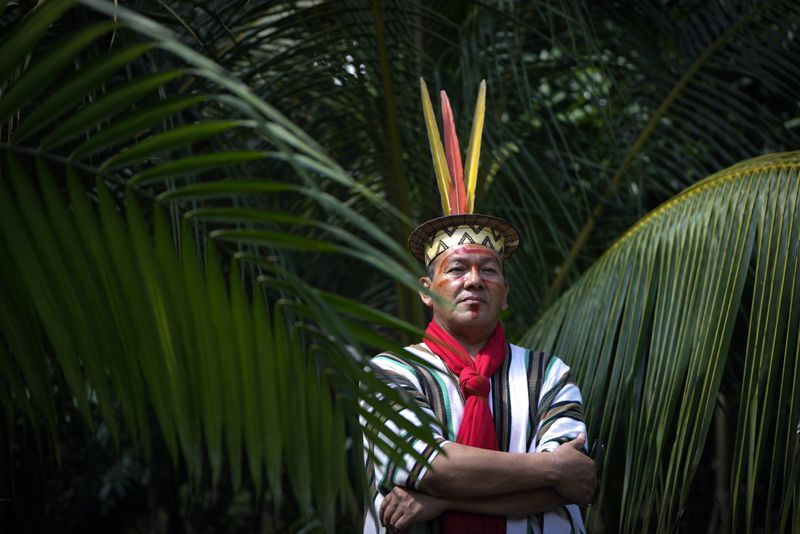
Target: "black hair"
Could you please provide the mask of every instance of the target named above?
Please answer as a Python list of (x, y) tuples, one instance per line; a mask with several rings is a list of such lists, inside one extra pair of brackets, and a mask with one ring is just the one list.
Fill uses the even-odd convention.
[(432, 262), (425, 267), (425, 271), (428, 278), (433, 279), (434, 275), (434, 270), (433, 265), (436, 260), (435, 258)]

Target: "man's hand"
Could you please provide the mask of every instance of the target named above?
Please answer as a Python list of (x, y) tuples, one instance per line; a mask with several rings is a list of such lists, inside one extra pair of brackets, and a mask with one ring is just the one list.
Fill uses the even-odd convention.
[(396, 486), (391, 492), (384, 497), (379, 510), (379, 518), (382, 526), (399, 531), (403, 531), (409, 528), (415, 523), (428, 521), (441, 515), (445, 510), (445, 501), (419, 492)]
[(552, 453), (557, 479), (553, 487), (556, 491), (572, 502), (581, 506), (585, 506), (592, 502), (596, 486), (596, 468), (593, 460), (582, 451), (586, 438), (584, 434), (580, 434), (577, 438), (560, 446)]

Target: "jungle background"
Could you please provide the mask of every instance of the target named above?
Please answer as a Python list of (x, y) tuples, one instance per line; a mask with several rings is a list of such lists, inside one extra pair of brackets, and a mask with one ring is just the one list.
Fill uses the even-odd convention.
[[(425, 317), (414, 288), (421, 269), (404, 249), (408, 231), (440, 211), (419, 97), (419, 78), (450, 96), (462, 145), (469, 136), (478, 84), (487, 79), (487, 109), (476, 208), (512, 221), (523, 231), (523, 247), (506, 266), (513, 294), (503, 320), (511, 339), (560, 355), (573, 369), (586, 401), (589, 433), (608, 444), (598, 503), (585, 516), (592, 532), (789, 532), (800, 528), (798, 469), (800, 311), (798, 178), (800, 135), (800, 4), (790, 1), (678, 2), (450, 2), (407, 0), (128, 2), (0, 1), (0, 528), (2, 532), (346, 532), (359, 530), (365, 491), (358, 414), (390, 419), (407, 399), (382, 384), (368, 369), (369, 356), (418, 337)], [(402, 435), (385, 448), (403, 451)]]

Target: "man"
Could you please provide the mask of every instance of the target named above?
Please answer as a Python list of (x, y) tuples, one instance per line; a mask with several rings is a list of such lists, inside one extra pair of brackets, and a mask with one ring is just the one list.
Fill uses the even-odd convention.
[[(579, 390), (571, 379), (568, 367), (559, 358), (508, 344), (498, 317), (507, 306), (509, 287), (503, 273), (503, 262), (519, 245), (518, 231), (503, 219), (472, 213), (486, 85), (482, 82), (468, 155), (466, 184), (462, 178), (460, 155), (449, 104), (443, 92), (442, 101), (447, 153), (443, 155), (425, 84), (421, 84), (426, 120), (445, 216), (426, 222), (413, 232), (409, 244), (412, 254), (425, 263), (427, 276), (420, 277), (422, 302), (434, 311), (424, 342), (405, 349), (417, 358), (382, 353), (373, 359), (374, 365), (391, 386), (403, 390), (439, 423), (431, 428), (437, 445), (433, 447), (406, 432), (404, 436), (425, 461), (410, 455), (391, 457), (366, 438), (370, 477), (374, 487), (372, 516), (365, 519), (365, 530), (472, 532), (584, 532), (579, 506), (588, 504), (594, 493), (596, 470), (593, 462), (583, 452), (586, 432)], [(402, 415), (415, 426), (422, 424), (413, 410), (403, 410)]]

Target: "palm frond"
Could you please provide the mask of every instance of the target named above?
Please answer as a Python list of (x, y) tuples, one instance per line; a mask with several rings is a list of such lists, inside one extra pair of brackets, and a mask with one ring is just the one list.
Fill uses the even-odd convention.
[[(114, 4), (92, 1), (91, 6), (116, 18), (117, 24), (100, 21), (43, 53), (34, 38), (18, 51), (19, 40), (0, 43), (0, 56), (21, 61), (6, 70), (0, 109), (7, 120), (2, 130), (2, 246), (7, 258), (0, 287), (5, 302), (0, 326), (3, 409), (10, 414), (20, 409), (36, 427), (44, 420), (55, 448), (58, 415), (49, 381), (61, 374), (84, 420), (93, 425), (95, 406), (115, 441), (123, 430), (149, 448), (155, 432), (175, 463), (185, 462), (193, 481), (208, 476), (216, 485), (225, 470), (237, 488), (246, 475), (259, 486), (268, 485), (276, 507), (290, 495), (306, 518), (332, 531), (339, 511), (350, 494), (365, 491), (345, 474), (360, 459), (359, 445), (345, 438), (360, 401), (381, 395), (374, 417), (396, 419), (404, 434), (425, 438), (426, 432), (399, 419), (396, 408), (411, 402), (368, 371), (367, 348), (402, 349), (375, 331), (421, 332), (406, 323), (310, 284), (282, 265), (292, 261), (312, 262), (320, 255), (348, 257), (408, 287), (417, 287), (413, 258), (366, 217), (328, 191), (336, 188), (402, 222), (395, 208), (346, 173), (309, 136), (224, 69), (178, 41), (168, 29)], [(47, 2), (28, 14), (23, 24), (45, 28), (56, 16)], [(155, 74), (149, 62), (156, 57), (176, 68)], [(391, 455), (411, 448), (392, 436)], [(93, 13), (77, 7), (69, 15), (97, 19)], [(261, 178), (275, 168), (274, 181)]]
[[(478, 80), (487, 78), (487, 109), (477, 207), (521, 225), (527, 241), (508, 271), (515, 292), (508, 332), (520, 332), (540, 313), (555, 275), (570, 283), (636, 219), (700, 177), (754, 154), (796, 148), (797, 6), (790, 2), (718, 2), (672, 6), (630, 2), (618, 9), (591, 3), (480, 3), (368, 1), (186, 3), (132, 11), (111, 2), (48, 0), (17, 20), (0, 8), (0, 167), (3, 209), (2, 247), (9, 259), (0, 266), (0, 402), (6, 422), (21, 414), (46, 428), (55, 447), (59, 406), (74, 401), (87, 422), (100, 421), (145, 443), (160, 440), (198, 476), (207, 462), (212, 480), (250, 478), (295, 499), (312, 520), (330, 527), (332, 504), (350, 492), (336, 458), (308, 456), (307, 441), (330, 438), (337, 459), (343, 430), (361, 412), (358, 379), (390, 405), (404, 401), (364, 369), (366, 347), (397, 348), (383, 333), (420, 333), (402, 319), (418, 321), (408, 297), (418, 268), (404, 250), (403, 229), (438, 212), (416, 85), (419, 75), (451, 94), (456, 124), (469, 124)], [(536, 339), (576, 362), (593, 410), (608, 405), (589, 419), (594, 434), (631, 436), (611, 445), (630, 467), (615, 510), (624, 528), (676, 524), (695, 487), (690, 483), (707, 437), (717, 396), (740, 415), (730, 476), (735, 525), (797, 526), (797, 461), (786, 437), (796, 423), (796, 270), (796, 247), (773, 248), (797, 238), (796, 215), (772, 213), (797, 191), (751, 169), (750, 177), (715, 178), (666, 205), (616, 244), (600, 264), (626, 267), (601, 277), (595, 268), (564, 298), (590, 301), (576, 312), (558, 303), (534, 330)], [(292, 397), (280, 379), (296, 375), (306, 398)], [(298, 443), (285, 425), (297, 415), (305, 425)], [(696, 261), (714, 259), (730, 270), (697, 270)], [(269, 352), (295, 354), (296, 361), (255, 358)], [(578, 237), (588, 221), (595, 225), (585, 247)], [(743, 378), (741, 396), (722, 374)], [(320, 489), (308, 486), (310, 473), (320, 473)], [(688, 236), (666, 228), (673, 222), (691, 230)], [(66, 383), (67, 391), (53, 392), (52, 379)], [(610, 301), (609, 318), (593, 312)], [(357, 464), (356, 446), (343, 452)], [(268, 434), (259, 423), (279, 421)], [(658, 234), (648, 246), (637, 236)], [(15, 15), (29, 7), (13, 3)]]
[[(800, 49), (792, 31), (800, 19), (800, 11), (794, 2), (746, 2), (730, 4), (713, 2), (703, 6), (687, 7), (683, 17), (668, 16), (663, 6), (637, 4), (630, 12), (616, 11), (611, 20), (631, 30), (618, 43), (629, 51), (618, 50), (618, 57), (635, 64), (639, 74), (628, 74), (640, 80), (623, 88), (625, 81), (616, 80), (608, 99), (617, 100), (621, 108), (636, 106), (640, 113), (619, 115), (627, 124), (615, 124), (619, 134), (625, 132), (626, 145), (616, 148), (620, 154), (601, 196), (592, 209), (549, 285), (545, 303), (557, 294), (560, 286), (569, 277), (575, 262), (586, 248), (599, 220), (605, 216), (607, 206), (626, 183), (635, 183), (641, 188), (660, 191), (662, 200), (705, 175), (744, 158), (786, 147), (793, 150), (798, 140), (797, 133), (785, 127), (786, 118), (765, 112), (765, 101), (796, 100), (796, 91), (787, 81), (800, 75), (800, 66), (793, 59)], [(645, 165), (652, 167), (649, 183), (632, 178)], [(639, 83), (657, 89), (650, 95), (642, 94)]]
[[(737, 408), (735, 446), (731, 447), (725, 434), (713, 436), (733, 451), (731, 464), (714, 467), (730, 473), (731, 525), (736, 528), (772, 530), (778, 523), (796, 528), (791, 512), (797, 492), (797, 406), (799, 402), (797, 352), (800, 317), (800, 153), (785, 153), (748, 160), (705, 179), (659, 207), (631, 228), (569, 289), (525, 336), (526, 344), (560, 354), (572, 365), (584, 392), (590, 431), (608, 443), (609, 457), (617, 460), (605, 465), (604, 478), (624, 477), (618, 495), (602, 494), (604, 499), (619, 505), (620, 531), (673, 530), (692, 491), (719, 396), (726, 395)], [(742, 391), (726, 391), (723, 375), (742, 364)], [(770, 488), (767, 496), (755, 494), (760, 487)], [(734, 335), (747, 342), (742, 346), (733, 341)]]

